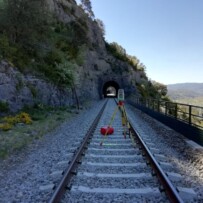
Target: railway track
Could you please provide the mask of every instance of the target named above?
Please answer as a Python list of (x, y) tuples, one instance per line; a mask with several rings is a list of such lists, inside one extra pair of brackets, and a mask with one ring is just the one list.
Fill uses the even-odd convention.
[[(156, 160), (149, 148), (142, 140), (131, 124), (130, 127), (131, 136), (123, 137), (123, 129), (121, 117), (121, 113), (117, 112), (113, 125), (115, 131), (113, 135), (109, 135), (105, 140), (100, 133), (100, 128), (108, 124), (113, 112), (117, 105), (113, 100), (108, 100), (107, 104), (105, 104), (96, 118), (65, 173), (60, 183), (56, 189), (49, 202), (89, 202), (87, 203), (96, 202), (148, 202), (184, 202), (179, 195), (176, 189), (165, 174), (163, 170)], [(103, 143), (101, 147), (101, 142)]]

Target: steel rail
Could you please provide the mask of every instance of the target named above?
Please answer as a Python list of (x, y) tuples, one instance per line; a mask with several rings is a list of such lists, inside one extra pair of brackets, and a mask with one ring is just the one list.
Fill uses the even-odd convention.
[[(123, 114), (124, 113), (126, 117), (130, 127), (130, 132), (134, 138), (135, 140), (134, 139), (135, 143), (137, 141), (141, 148), (149, 162), (151, 166), (155, 172), (164, 189), (164, 190), (168, 197), (171, 203), (184, 203), (184, 202), (178, 193), (176, 189), (168, 178), (163, 170), (158, 163), (155, 158), (146, 145), (139, 134), (134, 128), (127, 118), (127, 114), (124, 106), (123, 110), (124, 110)], [(115, 101), (118, 106), (118, 103), (115, 99)]]
[(84, 139), (76, 154), (74, 156), (69, 166), (66, 170), (63, 177), (58, 186), (55, 190), (50, 200), (49, 199), (49, 203), (56, 203), (60, 202), (61, 198), (68, 188), (67, 184), (68, 185), (69, 184), (72, 177), (75, 173), (75, 171), (77, 167), (80, 163), (80, 160), (83, 155), (83, 153), (85, 150), (88, 143), (88, 140), (92, 137), (97, 125), (106, 106), (107, 102), (107, 100), (96, 117), (91, 126), (86, 134)]
[(132, 124), (129, 121), (130, 127), (130, 131), (135, 139), (141, 147), (144, 152), (144, 154), (148, 160), (151, 166), (155, 172), (158, 177), (159, 180), (163, 186), (164, 190), (168, 197), (170, 201), (170, 202), (175, 203), (184, 203), (184, 202), (179, 195), (176, 189), (168, 178), (167, 176), (156, 160), (153, 155), (148, 148), (137, 131), (133, 128)]

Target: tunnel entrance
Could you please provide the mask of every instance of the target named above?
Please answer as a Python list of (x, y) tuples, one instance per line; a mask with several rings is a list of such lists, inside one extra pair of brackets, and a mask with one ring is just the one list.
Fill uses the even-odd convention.
[(103, 86), (103, 92), (104, 98), (110, 97), (113, 98), (117, 97), (117, 95), (119, 87), (118, 83), (114, 81), (110, 81), (106, 82)]

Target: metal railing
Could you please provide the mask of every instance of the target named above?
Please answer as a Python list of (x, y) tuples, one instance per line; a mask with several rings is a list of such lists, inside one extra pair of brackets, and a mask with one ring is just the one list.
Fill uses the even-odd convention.
[(140, 97), (136, 97), (138, 98), (135, 98), (134, 102), (139, 105), (144, 106), (155, 111), (165, 115), (168, 116), (172, 117), (176, 119), (184, 122), (190, 125), (203, 129), (203, 107), (199, 106), (190, 105), (181, 103), (177, 103), (160, 100), (150, 99), (145, 99)]

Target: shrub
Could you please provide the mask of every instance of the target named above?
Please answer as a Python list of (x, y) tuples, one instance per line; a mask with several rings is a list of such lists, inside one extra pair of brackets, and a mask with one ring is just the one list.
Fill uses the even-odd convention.
[(7, 59), (10, 62), (17, 66), (18, 66), (21, 71), (28, 65), (30, 60), (23, 48), (18, 44), (15, 44), (10, 41), (8, 37), (4, 34), (0, 34), (0, 57), (3, 58)]
[(33, 97), (36, 98), (37, 96), (37, 91), (35, 87), (33, 87), (35, 86), (29, 83), (27, 85), (31, 92)]
[(32, 120), (29, 114), (24, 112), (23, 112), (18, 115), (17, 116), (18, 119), (22, 122), (26, 124), (31, 124), (32, 122)]
[(8, 123), (3, 123), (1, 124), (0, 125), (0, 129), (4, 131), (8, 131), (9, 130), (13, 127), (12, 124)]
[(1, 112), (5, 113), (9, 111), (9, 106), (7, 102), (1, 101), (0, 102), (0, 112)]
[(63, 57), (58, 50), (55, 49), (55, 50), (50, 51), (44, 59), (45, 63), (50, 66), (53, 66), (57, 63), (61, 63), (63, 59)]
[[(15, 66), (22, 72), (34, 72), (35, 75), (38, 72), (42, 73), (41, 75), (55, 84), (59, 86), (69, 86), (72, 82), (73, 79), (72, 74), (66, 67), (63, 68), (59, 67), (67, 61), (73, 65), (82, 65), (84, 62), (84, 58), (88, 44), (90, 44), (88, 37), (88, 28), (87, 19), (83, 17), (79, 18), (75, 21), (72, 21), (68, 23), (58, 22), (54, 19), (52, 15), (46, 7), (43, 0), (31, 1), (24, 0), (20, 1), (16, 0), (11, 0), (8, 6), (4, 1), (2, 9), (4, 11), (0, 13), (0, 59), (6, 59)], [(29, 86), (33, 97), (37, 96), (36, 88)], [(19, 80), (18, 85), (17, 83), (16, 88), (19, 92), (23, 85), (22, 81)], [(11, 12), (14, 8), (16, 12)], [(65, 7), (64, 7), (64, 9), (70, 9)], [(73, 8), (72, 12), (74, 12)], [(0, 9), (1, 11), (1, 4)]]
[(8, 117), (4, 117), (3, 120), (4, 121), (7, 123), (12, 124), (10, 125), (15, 125), (15, 124), (20, 122), (20, 119), (16, 116), (12, 117), (14, 116), (6, 116)]
[(27, 124), (31, 124), (32, 122), (32, 120), (29, 114), (24, 112), (20, 112), (22, 113), (15, 115), (17, 116), (8, 116), (3, 118), (3, 122), (4, 121), (9, 124), (12, 125), (14, 125), (18, 123), (22, 123), (20, 122)]

